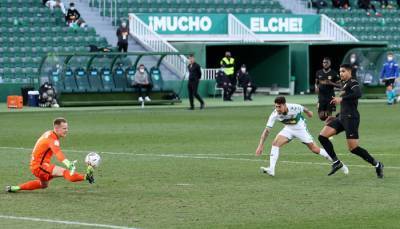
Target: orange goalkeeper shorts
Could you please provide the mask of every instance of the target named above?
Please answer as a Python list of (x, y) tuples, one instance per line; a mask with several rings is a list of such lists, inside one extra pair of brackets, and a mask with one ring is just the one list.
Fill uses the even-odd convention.
[(32, 174), (38, 178), (42, 181), (50, 181), (53, 177), (52, 175), (55, 165), (53, 165), (46, 163), (44, 163), (37, 168), (32, 170)]

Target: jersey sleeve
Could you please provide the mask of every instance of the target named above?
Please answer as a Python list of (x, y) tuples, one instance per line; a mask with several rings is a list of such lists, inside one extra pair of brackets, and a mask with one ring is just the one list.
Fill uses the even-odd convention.
[(274, 110), (269, 117), (266, 125), (267, 128), (272, 128), (276, 120), (277, 116), (277, 112)]
[(62, 162), (65, 158), (65, 157), (62, 151), (61, 150), (59, 140), (55, 140), (51, 139), (49, 144), (50, 148), (55, 155), (58, 161)]
[(297, 112), (298, 113), (302, 113), (304, 110), (304, 106), (303, 106), (299, 104), (291, 104), (289, 108), (291, 110), (293, 110)]

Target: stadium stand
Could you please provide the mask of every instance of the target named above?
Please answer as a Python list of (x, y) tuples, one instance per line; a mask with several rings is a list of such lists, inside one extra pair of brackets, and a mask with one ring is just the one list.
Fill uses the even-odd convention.
[[(371, 14), (371, 16), (367, 16), (366, 11), (357, 7), (357, 1), (351, 0), (352, 9), (350, 10), (331, 8), (331, 5), (327, 8), (320, 10), (320, 14), (326, 14), (351, 33), (361, 41), (387, 41), (389, 44), (388, 48), (396, 51), (400, 51), (400, 27), (397, 25), (400, 23), (400, 19), (398, 16), (400, 11), (396, 8), (388, 9), (381, 9), (378, 2), (373, 2), (377, 8), (378, 12), (382, 13), (382, 17), (377, 17)], [(396, 7), (396, 2), (391, 1), (392, 5)]]
[(53, 14), (50, 9), (43, 6), (40, 1), (34, 0), (15, 1), (5, 0), (0, 0), (0, 54), (0, 72), (3, 82), (18, 83), (28, 83), (32, 77), (37, 75), (39, 66), (43, 56), (49, 52), (76, 52), (89, 51), (87, 46), (91, 44), (99, 46), (108, 46), (106, 39), (98, 36), (94, 28), (89, 27), (73, 29), (66, 26), (60, 9), (56, 9)]
[[(128, 14), (132, 12), (139, 13), (260, 13), (285, 14), (292, 13), (288, 10), (283, 8), (280, 4), (278, 0), (261, 1), (257, 0), (179, 0), (122, 0), (117, 2), (117, 14), (120, 19), (126, 19)], [(101, 15), (110, 16), (110, 10), (101, 11)], [(99, 6), (90, 0), (90, 6), (97, 7)]]

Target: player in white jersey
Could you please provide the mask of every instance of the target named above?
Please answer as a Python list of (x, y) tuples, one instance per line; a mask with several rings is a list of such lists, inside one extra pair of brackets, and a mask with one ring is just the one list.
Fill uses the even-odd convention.
[[(256, 150), (256, 155), (260, 156), (264, 149), (264, 143), (270, 132), (276, 120), (280, 121), (285, 125), (275, 138), (272, 143), (270, 158), (270, 167), (261, 167), (260, 169), (263, 173), (267, 173), (273, 177), (275, 174), (275, 168), (279, 155), (280, 146), (281, 147), (295, 138), (297, 138), (309, 148), (314, 153), (320, 155), (330, 161), (333, 161), (325, 150), (316, 145), (311, 135), (307, 129), (306, 123), (302, 115), (303, 111), (310, 119), (313, 115), (312, 112), (303, 106), (298, 104), (292, 104), (286, 103), (285, 97), (281, 96), (275, 98), (275, 110), (271, 113), (266, 126), (261, 136), (259, 144)], [(343, 165), (342, 169), (345, 174), (349, 173), (347, 166)]]

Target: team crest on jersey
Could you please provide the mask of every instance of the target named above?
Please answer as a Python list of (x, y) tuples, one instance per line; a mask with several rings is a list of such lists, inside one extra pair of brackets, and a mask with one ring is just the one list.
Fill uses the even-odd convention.
[(60, 146), (60, 142), (57, 140), (55, 140), (54, 143), (55, 146)]
[(332, 76), (328, 76), (328, 79), (331, 80), (332, 80)]

